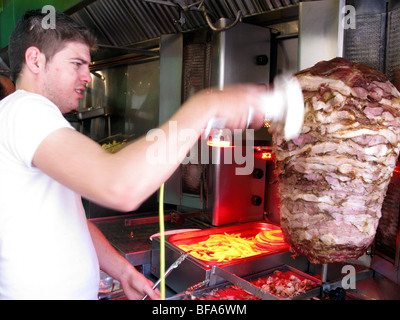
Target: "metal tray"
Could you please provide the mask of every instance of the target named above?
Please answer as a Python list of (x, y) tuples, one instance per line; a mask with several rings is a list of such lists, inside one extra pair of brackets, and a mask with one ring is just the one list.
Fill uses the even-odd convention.
[[(252, 299), (271, 300), (306, 300), (320, 295), (321, 291), (321, 281), (318, 279), (287, 265), (283, 265), (260, 272), (259, 273), (241, 278), (229, 272), (218, 267), (213, 267), (213, 273), (224, 278), (227, 282), (214, 286), (189, 292), (185, 292), (177, 295), (170, 298), (170, 300), (182, 300), (205, 299), (212, 296), (219, 290), (223, 290), (235, 285), (246, 291)], [(316, 287), (308, 290), (305, 292), (292, 297), (280, 297), (265, 291), (253, 284), (251, 282), (261, 278), (265, 278), (273, 274), (277, 271), (286, 272), (290, 272), (302, 279), (307, 279), (315, 283)]]
[(105, 115), (105, 108), (103, 107), (96, 107), (92, 108), (86, 108), (78, 110), (65, 114), (64, 115), (64, 116), (67, 120), (72, 122), (76, 121), (80, 121), (97, 117)]
[[(210, 235), (229, 233), (239, 234), (244, 237), (251, 237), (263, 231), (274, 230), (279, 230), (279, 227), (265, 222), (252, 222), (248, 223), (229, 226), (213, 228), (190, 232), (187, 232), (170, 236), (166, 241), (178, 251), (183, 253), (184, 251), (177, 246), (184, 244), (188, 245), (207, 240)], [(278, 253), (287, 252), (291, 249), (288, 247), (287, 249), (283, 249), (262, 253), (258, 255), (236, 259), (229, 261), (220, 262), (214, 261), (202, 260), (189, 255), (190, 259), (196, 261), (201, 265), (208, 268), (218, 265), (218, 266), (241, 262), (248, 260), (257, 259)]]

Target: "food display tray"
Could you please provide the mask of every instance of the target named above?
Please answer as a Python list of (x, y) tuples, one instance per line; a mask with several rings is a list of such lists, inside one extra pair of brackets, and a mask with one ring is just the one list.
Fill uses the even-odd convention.
[[(252, 222), (229, 226), (212, 228), (190, 232), (187, 232), (173, 235), (167, 238), (166, 242), (175, 248), (179, 252), (183, 253), (184, 251), (178, 247), (180, 245), (188, 245), (195, 244), (208, 239), (211, 235), (226, 234), (239, 234), (245, 238), (253, 237), (259, 233), (259, 232), (273, 230), (280, 230), (280, 228), (274, 225), (264, 222)], [(288, 252), (291, 248), (287, 248), (266, 252), (261, 252), (260, 254), (252, 256), (235, 259), (228, 261), (222, 261), (220, 262), (216, 261), (202, 260), (189, 255), (189, 257), (205, 268), (210, 268), (214, 266), (220, 266), (243, 262), (249, 260), (258, 259), (280, 253)]]
[[(183, 292), (189, 287), (204, 281), (208, 281), (208, 286), (214, 286), (226, 281), (225, 279), (216, 274), (212, 274), (212, 268), (219, 267), (240, 277), (242, 277), (260, 272), (267, 269), (286, 264), (301, 270), (306, 270), (308, 263), (307, 259), (302, 256), (295, 256), (289, 249), (285, 249), (260, 254), (255, 256), (237, 259), (230, 261), (218, 262), (202, 261), (190, 255), (166, 278), (166, 285), (172, 290), (177, 293)], [(274, 225), (261, 221), (263, 222), (253, 222), (229, 226), (212, 228), (196, 231), (167, 236), (165, 238), (165, 267), (169, 266), (177, 260), (184, 252), (175, 245), (181, 242), (186, 243), (190, 243), (195, 240), (206, 239), (209, 235), (227, 232), (228, 233), (240, 233), (244, 236), (249, 236), (254, 235), (261, 231), (280, 229)], [(159, 237), (154, 237), (152, 243), (151, 268), (151, 273), (156, 277), (160, 277), (160, 241)]]
[[(282, 265), (245, 277), (240, 277), (218, 267), (214, 267), (213, 273), (225, 278), (226, 282), (214, 286), (192, 291), (187, 291), (169, 298), (171, 300), (219, 300), (219, 298), (226, 300), (240, 300), (244, 299), (249, 300), (306, 300), (318, 296), (321, 292), (321, 282), (319, 279), (309, 275), (288, 265)], [(251, 282), (259, 279), (263, 279), (275, 274), (276, 271), (285, 272), (289, 272), (302, 280), (305, 279), (312, 281), (314, 283), (315, 287), (304, 292), (290, 297), (281, 297), (268, 292), (253, 284)], [(222, 294), (225, 290), (233, 288), (234, 287), (239, 288), (237, 296), (235, 294), (235, 290), (231, 290), (230, 297)], [(247, 294), (239, 293), (244, 290)]]

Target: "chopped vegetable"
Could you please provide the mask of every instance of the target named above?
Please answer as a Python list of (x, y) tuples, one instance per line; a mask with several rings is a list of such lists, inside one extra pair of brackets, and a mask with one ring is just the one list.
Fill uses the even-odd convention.
[(102, 144), (102, 148), (112, 153), (114, 153), (118, 151), (127, 144), (127, 140), (120, 141), (118, 142), (114, 140), (113, 140), (112, 144), (111, 142)]

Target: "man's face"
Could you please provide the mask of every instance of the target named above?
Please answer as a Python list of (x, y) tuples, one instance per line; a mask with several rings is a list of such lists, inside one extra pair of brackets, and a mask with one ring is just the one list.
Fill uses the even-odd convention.
[(43, 78), (43, 90), (42, 94), (58, 106), (62, 113), (67, 113), (77, 108), (79, 104), (79, 100), (83, 98), (83, 94), (86, 84), (90, 83), (92, 80), (89, 70), (90, 56), (90, 51), (88, 45), (78, 42), (68, 42), (61, 50), (56, 53), (50, 61), (47, 61)]

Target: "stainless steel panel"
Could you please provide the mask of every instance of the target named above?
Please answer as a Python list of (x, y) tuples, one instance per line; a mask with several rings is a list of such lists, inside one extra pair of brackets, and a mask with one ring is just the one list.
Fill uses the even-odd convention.
[(400, 25), (400, 3), (395, 7), (393, 3), (393, 9), (391, 8), (388, 15), (388, 24), (387, 45), (386, 49), (387, 53), (386, 59), (386, 73), (395, 86), (400, 90), (400, 58), (399, 54), (400, 42), (400, 35), (399, 31)]
[[(237, 169), (243, 167), (233, 163), (224, 164), (222, 160), (220, 163), (209, 166), (208, 195), (207, 212), (208, 222), (215, 226), (219, 226), (234, 223), (240, 223), (252, 221), (262, 220), (264, 213), (265, 172), (265, 161), (258, 159), (254, 159), (254, 170), (261, 170), (262, 176), (256, 178), (253, 174), (243, 175), (236, 174)], [(224, 157), (226, 152), (232, 152), (232, 149), (220, 148), (216, 150), (221, 159)]]
[(319, 1), (301, 2), (299, 14), (299, 70), (311, 67), (316, 63), (322, 60), (329, 60), (333, 58), (343, 56), (343, 28), (341, 16), (341, 10), (345, 4), (344, 0), (330, 0), (326, 1)]
[(165, 35), (161, 37), (160, 48), (160, 109), (159, 120), (160, 124), (168, 120), (177, 110), (181, 104), (182, 69), (183, 57), (183, 37), (181, 33), (177, 35)]
[(277, 74), (284, 74), (286, 73), (293, 74), (300, 70), (298, 70), (298, 36), (284, 38), (277, 40), (277, 61), (276, 70)]
[(133, 134), (137, 137), (143, 136), (150, 130), (157, 127), (159, 124), (159, 101), (160, 87), (159, 68), (161, 61), (157, 60), (150, 62), (128, 65), (126, 73), (126, 85), (125, 98), (126, 98), (124, 114), (125, 124), (124, 133), (129, 134)]
[[(256, 61), (256, 57), (260, 55), (265, 55), (270, 59), (270, 42), (271, 38), (270, 29), (242, 23), (240, 23), (225, 32), (214, 33), (212, 42), (211, 79), (210, 87), (217, 87), (221, 89), (226, 85), (231, 84), (244, 82), (263, 83), (269, 83), (270, 64), (262, 65), (257, 65)], [(227, 19), (223, 19), (218, 21), (217, 27), (225, 27), (233, 23)]]
[[(181, 104), (182, 71), (183, 57), (183, 35), (165, 35), (161, 37), (160, 52), (160, 92), (159, 101), (160, 105), (159, 118), (159, 123), (161, 124), (168, 120), (177, 110)], [(180, 199), (181, 189), (180, 172), (178, 168), (165, 183), (164, 200), (165, 203), (180, 204)]]

